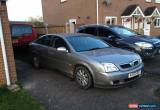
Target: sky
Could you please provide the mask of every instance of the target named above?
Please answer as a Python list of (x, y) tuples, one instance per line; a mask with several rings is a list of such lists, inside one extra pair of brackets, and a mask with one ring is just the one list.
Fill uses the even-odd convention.
[(7, 3), (8, 12), (9, 20), (14, 21), (25, 21), (30, 17), (42, 16), (42, 11), (41, 0), (8, 0)]

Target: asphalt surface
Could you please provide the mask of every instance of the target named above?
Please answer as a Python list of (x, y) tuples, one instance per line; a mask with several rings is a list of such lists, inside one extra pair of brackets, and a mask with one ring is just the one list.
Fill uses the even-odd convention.
[(160, 103), (160, 100), (156, 97), (154, 95), (154, 90), (160, 87), (160, 58), (159, 58), (152, 60), (145, 61), (145, 71), (148, 71), (147, 72), (143, 78), (136, 83), (132, 85), (129, 86), (116, 89), (106, 89), (92, 88), (88, 90), (84, 90), (80, 88), (79, 87), (75, 81), (71, 81), (70, 79), (60, 72), (55, 70), (43, 69), (34, 69), (30, 63), (29, 59), (29, 55), (25, 53), (22, 53), (15, 56), (16, 60), (17, 71), (18, 75), (18, 79), (21, 83), (24, 88), (48, 110), (129, 110), (128, 105), (128, 104), (133, 103), (147, 104), (150, 103)]

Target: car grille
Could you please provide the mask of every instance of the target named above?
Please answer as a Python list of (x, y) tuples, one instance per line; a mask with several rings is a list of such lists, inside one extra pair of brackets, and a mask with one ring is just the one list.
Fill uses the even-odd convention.
[(155, 49), (150, 49), (152, 50), (143, 50), (141, 54), (144, 56), (151, 56), (155, 54)]
[(138, 59), (137, 61), (134, 61), (130, 63), (121, 65), (119, 66), (123, 69), (125, 69), (130, 68), (138, 65), (139, 63)]

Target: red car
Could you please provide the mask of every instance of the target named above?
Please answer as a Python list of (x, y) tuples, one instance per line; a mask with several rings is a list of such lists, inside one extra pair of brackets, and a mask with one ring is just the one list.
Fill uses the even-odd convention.
[(24, 46), (28, 45), (31, 41), (35, 40), (38, 36), (37, 32), (35, 30), (31, 24), (30, 23), (20, 22), (10, 22), (11, 33), (12, 39), (13, 47), (20, 46)]

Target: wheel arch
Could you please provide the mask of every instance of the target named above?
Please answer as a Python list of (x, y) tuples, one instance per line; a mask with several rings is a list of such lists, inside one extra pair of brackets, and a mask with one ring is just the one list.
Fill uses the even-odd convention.
[(85, 67), (87, 70), (88, 68), (88, 70), (91, 75), (93, 82), (94, 80), (94, 76), (93, 71), (89, 65), (84, 63), (77, 63), (79, 64), (75, 64), (73, 70), (73, 77), (75, 74), (75, 72), (74, 72), (76, 68), (76, 67), (81, 66)]

